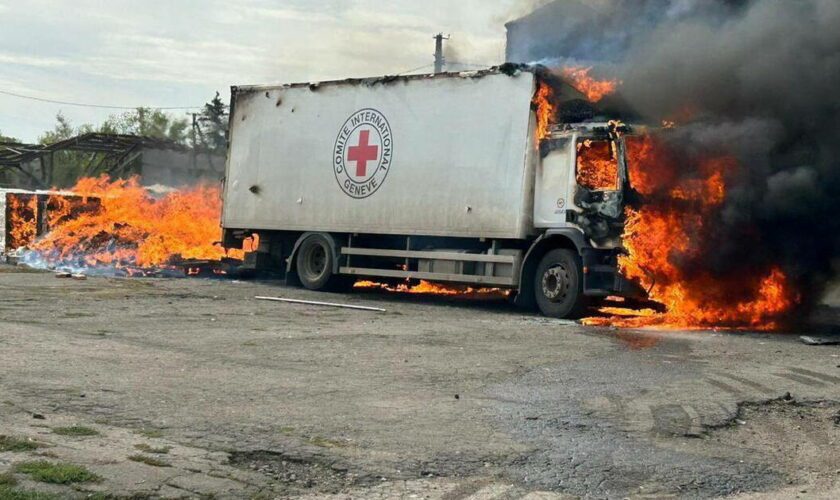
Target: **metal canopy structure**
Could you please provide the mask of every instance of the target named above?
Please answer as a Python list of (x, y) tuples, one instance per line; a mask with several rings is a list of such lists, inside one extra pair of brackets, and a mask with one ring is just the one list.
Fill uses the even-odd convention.
[[(40, 187), (46, 187), (44, 181), (24, 167), (38, 160), (44, 172), (47, 157), (61, 151), (72, 151), (102, 155), (97, 165), (109, 164), (112, 175), (118, 173), (137, 158), (143, 148), (164, 149), (187, 151), (186, 147), (168, 140), (142, 136), (95, 133), (87, 133), (51, 144), (45, 145), (13, 143), (0, 143), (0, 169), (15, 169), (21, 173)], [(91, 166), (93, 161), (92, 155)]]

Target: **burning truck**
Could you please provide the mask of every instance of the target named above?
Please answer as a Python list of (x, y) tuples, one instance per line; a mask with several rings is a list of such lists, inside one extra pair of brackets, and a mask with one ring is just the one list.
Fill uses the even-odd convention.
[(618, 266), (626, 220), (625, 203), (629, 188), (626, 156), (628, 125), (600, 118), (591, 104), (610, 91), (610, 85), (569, 85), (570, 80), (587, 78), (585, 70), (560, 74), (543, 67), (510, 64), (483, 71), (271, 86), (236, 87), (232, 88), (230, 142), (222, 215), (225, 247), (241, 248), (244, 239), (259, 235), (259, 249), (250, 259), (255, 267), (276, 269), (314, 291), (346, 286), (357, 279), (414, 280), (515, 290), (518, 304), (537, 307), (546, 316), (561, 318), (581, 316), (590, 298), (642, 295), (641, 287), (621, 276)]

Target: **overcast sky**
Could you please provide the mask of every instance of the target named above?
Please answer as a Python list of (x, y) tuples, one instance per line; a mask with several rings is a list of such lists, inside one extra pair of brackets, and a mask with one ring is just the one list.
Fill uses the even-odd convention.
[[(432, 63), (433, 34), (440, 31), (452, 34), (450, 58), (473, 64), (495, 64), (504, 60), (504, 22), (521, 13), (528, 0), (134, 0), (0, 0), (0, 91), (65, 101), (124, 106), (198, 106), (210, 99), (218, 89), (226, 100), (230, 85), (308, 81), (395, 73)], [(25, 141), (35, 141), (43, 131), (52, 127), (59, 110), (75, 124), (100, 122), (114, 111), (41, 103), (0, 94), (0, 132)]]

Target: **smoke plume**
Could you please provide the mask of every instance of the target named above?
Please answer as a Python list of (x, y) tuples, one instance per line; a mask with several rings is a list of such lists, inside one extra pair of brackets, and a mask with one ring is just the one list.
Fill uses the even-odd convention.
[(570, 0), (551, 3), (529, 17), (510, 24), (509, 56), (526, 54), (534, 60), (583, 61), (623, 81), (620, 94), (646, 122), (676, 121), (679, 127), (661, 137), (681, 178), (700, 177), (704, 158), (724, 156), (736, 159), (738, 167), (728, 174), (725, 202), (704, 222), (702, 250), (679, 264), (690, 272), (693, 268), (722, 277), (740, 273), (745, 277), (774, 265), (782, 268), (801, 296), (803, 305), (813, 304), (836, 273), (835, 262), (840, 253), (840, 93), (837, 89), (840, 67), (840, 2), (831, 0), (615, 0), (593, 4)]

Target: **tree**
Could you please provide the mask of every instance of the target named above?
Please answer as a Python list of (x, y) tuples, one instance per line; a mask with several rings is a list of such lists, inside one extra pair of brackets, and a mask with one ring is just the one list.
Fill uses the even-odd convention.
[(186, 119), (178, 119), (160, 110), (155, 110), (147, 108), (136, 108), (138, 109), (110, 117), (99, 127), (99, 132), (135, 135), (169, 140), (181, 144), (186, 144), (189, 124)]
[[(14, 185), (17, 178), (16, 173), (12, 172), (7, 168), (0, 168), (0, 185), (4, 186), (9, 185)], [(5, 143), (18, 143), (19, 141), (15, 138), (3, 135), (2, 131), (0, 131), (0, 144)]]
[[(207, 148), (214, 152), (222, 153), (226, 150), (227, 144), (228, 118), (227, 107), (221, 99), (219, 92), (216, 92), (214, 98), (205, 104), (198, 118), (198, 131), (201, 143)], [(194, 146), (197, 144), (194, 137)]]
[(77, 135), (77, 129), (74, 128), (69, 120), (60, 112), (56, 116), (56, 124), (52, 130), (44, 132), (38, 139), (38, 143), (46, 145), (65, 140)]
[(19, 141), (15, 138), (3, 135), (2, 131), (0, 131), (0, 143), (7, 142), (14, 143), (18, 143)]
[[(74, 151), (57, 151), (36, 164), (29, 167), (30, 171), (37, 171), (45, 186), (67, 187), (72, 186), (80, 177), (98, 172), (93, 170), (99, 155)], [(39, 143), (46, 145), (62, 141), (83, 134), (96, 131), (91, 124), (84, 124), (76, 128), (60, 111), (56, 116), (56, 123), (53, 129), (45, 132), (38, 139)]]

